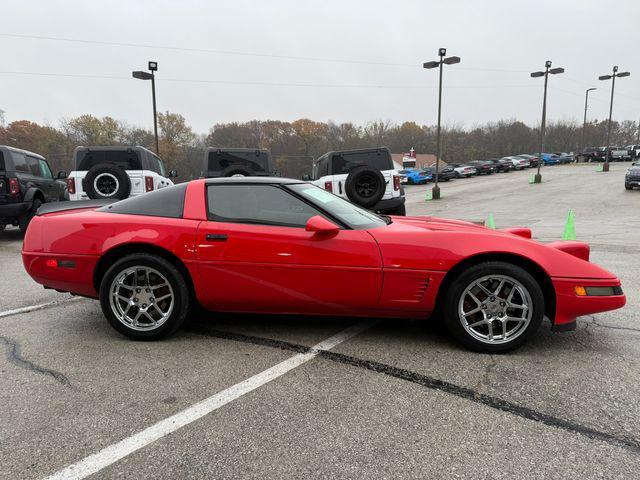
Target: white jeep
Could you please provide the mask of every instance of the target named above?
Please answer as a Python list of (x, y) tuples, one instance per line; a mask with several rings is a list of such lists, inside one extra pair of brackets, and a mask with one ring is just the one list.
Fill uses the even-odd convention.
[(311, 176), (305, 175), (304, 179), (341, 197), (349, 200), (353, 203), (376, 212), (395, 215), (406, 215), (404, 191), (401, 185), (400, 175), (393, 163), (390, 151), (385, 147), (374, 148), (343, 151), (331, 151), (318, 158), (314, 163)]
[(73, 170), (67, 178), (67, 187), (70, 200), (103, 199), (122, 199), (143, 194), (147, 192), (174, 185), (170, 178), (177, 177), (177, 173), (174, 169), (166, 175), (163, 161), (157, 155), (143, 147), (101, 146), (99, 147), (77, 147), (74, 152), (73, 159)]

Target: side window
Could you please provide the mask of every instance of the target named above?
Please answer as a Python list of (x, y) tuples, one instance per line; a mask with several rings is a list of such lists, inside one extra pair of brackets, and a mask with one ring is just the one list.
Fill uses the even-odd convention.
[(285, 190), (271, 185), (254, 185), (210, 185), (207, 190), (208, 214), (210, 220), (224, 222), (275, 225), (298, 227), (304, 228), (309, 218), (320, 214), (317, 210)]
[(28, 165), (27, 160), (25, 155), (21, 153), (11, 152), (11, 156), (13, 160), (14, 166), (15, 171), (25, 173), (31, 173)]
[(160, 159), (160, 158), (152, 154), (150, 156), (150, 164), (151, 170), (158, 174), (162, 176), (166, 176), (164, 167), (163, 163)]
[(49, 166), (47, 162), (44, 160), (39, 159), (39, 163), (41, 174), (41, 176), (47, 179), (53, 179), (53, 176)]
[(38, 159), (33, 157), (27, 156), (27, 163), (29, 168), (29, 172), (33, 175), (37, 177), (42, 177), (42, 174), (40, 168), (39, 161)]
[(392, 170), (393, 166), (387, 150), (379, 150), (381, 151), (344, 153), (333, 155), (333, 174), (348, 174), (354, 168), (358, 166), (367, 166), (378, 171)]
[(328, 157), (321, 157), (313, 166), (312, 178), (315, 180), (321, 179), (319, 178), (329, 175), (328, 162)]

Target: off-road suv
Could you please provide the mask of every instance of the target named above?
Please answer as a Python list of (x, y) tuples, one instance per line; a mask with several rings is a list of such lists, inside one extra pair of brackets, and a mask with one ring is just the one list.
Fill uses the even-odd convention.
[(395, 169), (389, 149), (385, 147), (342, 151), (331, 151), (318, 158), (314, 164), (311, 176), (305, 175), (304, 180), (310, 181), (316, 185), (372, 211), (395, 215), (406, 215), (404, 193), (401, 186), (399, 172)]
[(275, 173), (272, 169), (272, 164), (270, 152), (266, 149), (227, 148), (210, 147), (205, 150), (203, 170), (202, 177), (211, 178), (239, 176), (275, 176)]
[(66, 177), (66, 172), (58, 172), (55, 179), (45, 158), (35, 153), (6, 146), (0, 146), (0, 231), (4, 230), (7, 225), (19, 226), (20, 230), (24, 231), (42, 203), (66, 200), (66, 186), (62, 180)]
[(143, 147), (109, 146), (87, 147), (82, 146), (75, 149), (73, 157), (73, 170), (67, 179), (67, 186), (70, 200), (103, 199), (122, 199), (143, 194), (147, 192), (174, 185), (170, 178), (177, 176), (177, 172), (173, 170), (167, 174), (162, 160), (152, 152)]

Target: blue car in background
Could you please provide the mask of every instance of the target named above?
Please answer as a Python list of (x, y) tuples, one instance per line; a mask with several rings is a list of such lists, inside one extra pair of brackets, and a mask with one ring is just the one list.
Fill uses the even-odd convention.
[(415, 184), (424, 184), (433, 179), (433, 175), (429, 173), (422, 170), (414, 169), (406, 169), (399, 172), (402, 183)]
[(556, 165), (560, 163), (559, 157), (555, 154), (551, 153), (542, 153), (542, 155), (541, 155), (544, 165)]

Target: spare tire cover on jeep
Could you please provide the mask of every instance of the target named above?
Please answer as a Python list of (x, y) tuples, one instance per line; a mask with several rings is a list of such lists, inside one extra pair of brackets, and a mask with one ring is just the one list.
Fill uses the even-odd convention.
[(221, 174), (222, 177), (243, 176), (253, 176), (253, 172), (248, 168), (242, 165), (231, 165), (223, 170)]
[(101, 163), (90, 168), (83, 181), (83, 187), (85, 191), (90, 199), (123, 199), (128, 197), (131, 191), (131, 181), (125, 170), (118, 166), (113, 164)]
[(384, 177), (379, 170), (375, 170), (365, 165), (354, 168), (349, 174), (345, 183), (345, 191), (348, 198), (354, 203), (363, 207), (368, 208), (372, 207), (378, 203), (385, 193), (386, 187), (386, 182)]

